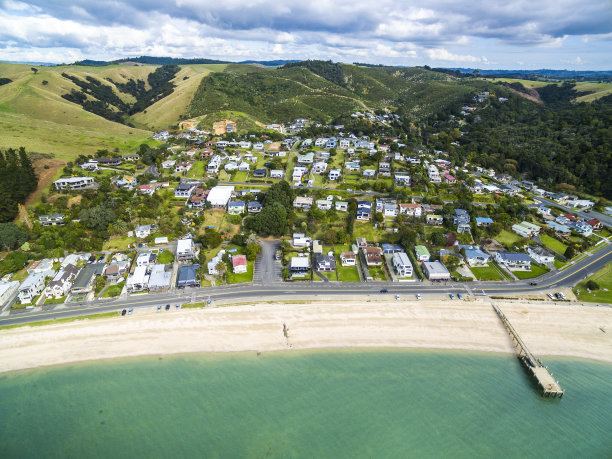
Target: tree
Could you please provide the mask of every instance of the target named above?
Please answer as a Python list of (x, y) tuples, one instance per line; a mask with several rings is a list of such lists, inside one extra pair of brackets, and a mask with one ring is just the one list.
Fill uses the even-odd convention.
[(489, 226), (488, 229), (489, 234), (494, 237), (495, 236), (499, 235), (502, 231), (503, 230), (503, 226), (500, 222), (495, 222)]
[(446, 244), (446, 239), (444, 233), (441, 231), (436, 231), (431, 234), (431, 243), (436, 246), (445, 246)]
[(22, 231), (16, 224), (12, 223), (0, 223), (0, 248), (7, 250), (13, 250), (19, 247), (28, 240), (28, 234)]
[(247, 244), (245, 248), (245, 252), (247, 259), (247, 260), (252, 261), (256, 260), (258, 256), (262, 249), (260, 245), (255, 243)]
[(219, 233), (213, 229), (207, 229), (204, 235), (201, 239), (202, 244), (208, 249), (212, 249), (218, 247), (221, 243), (222, 239), (220, 233)]
[(575, 251), (574, 247), (570, 245), (571, 246), (568, 246), (564, 253), (565, 258), (570, 259), (574, 257), (575, 255)]
[(0, 274), (2, 275), (15, 272), (23, 268), (25, 265), (28, 259), (27, 255), (23, 252), (19, 251), (13, 251), (8, 254), (0, 263)]
[(591, 279), (592, 280), (588, 280), (585, 285), (586, 288), (592, 291), (598, 290), (601, 287), (595, 281)]
[(281, 202), (277, 202), (271, 205), (266, 205), (260, 213), (253, 217), (250, 217), (245, 220), (245, 226), (246, 228), (264, 236), (272, 235), (277, 236), (284, 234), (287, 226), (287, 211)]

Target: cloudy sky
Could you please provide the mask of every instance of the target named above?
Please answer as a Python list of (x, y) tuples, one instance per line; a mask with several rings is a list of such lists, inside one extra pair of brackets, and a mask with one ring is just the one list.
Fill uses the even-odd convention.
[(260, 60), (321, 58), (337, 61), (408, 65), (519, 69), (553, 68), (612, 70), (612, 0), (353, 0), (77, 0), (0, 0), (0, 60), (69, 63), (84, 58), (105, 60), (144, 55), (183, 57), (203, 57), (235, 61), (250, 59)]

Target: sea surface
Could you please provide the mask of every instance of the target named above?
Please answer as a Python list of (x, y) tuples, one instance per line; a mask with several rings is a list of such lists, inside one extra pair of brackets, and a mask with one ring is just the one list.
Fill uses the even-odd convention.
[(0, 375), (0, 457), (115, 458), (202, 458), (275, 457), (350, 458), (457, 457), (612, 458), (612, 365), (569, 359), (543, 358), (567, 393), (562, 400), (543, 399), (513, 356), (451, 352), (393, 351), (319, 351), (309, 352), (253, 353), (151, 357), (59, 366)]

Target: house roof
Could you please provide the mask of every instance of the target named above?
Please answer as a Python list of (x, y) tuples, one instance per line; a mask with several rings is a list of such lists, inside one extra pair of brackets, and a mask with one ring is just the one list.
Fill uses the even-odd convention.
[(234, 268), (238, 266), (247, 266), (247, 260), (246, 255), (233, 255), (232, 258), (232, 264)]
[(419, 245), (415, 247), (415, 251), (418, 256), (429, 256), (430, 254), (426, 247), (421, 245)]
[(530, 261), (530, 258), (528, 254), (516, 252), (498, 252), (499, 256), (505, 261), (513, 262), (518, 261), (522, 261), (526, 262)]

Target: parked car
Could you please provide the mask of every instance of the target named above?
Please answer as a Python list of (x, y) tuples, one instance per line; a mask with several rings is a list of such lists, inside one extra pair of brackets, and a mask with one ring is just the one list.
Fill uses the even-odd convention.
[(384, 288), (385, 289), (381, 289), (380, 292), (381, 293), (388, 293), (388, 289)]
[(161, 307), (162, 309), (161, 305), (158, 305), (157, 308), (158, 313), (160, 310), (161, 312)]
[(455, 297), (454, 294), (450, 293), (452, 294), (449, 294), (451, 300), (452, 298), (454, 301)]
[(176, 304), (175, 306), (177, 310), (181, 309), (181, 304)]
[(124, 316), (125, 316), (127, 311), (125, 310), (127, 309), (123, 309), (121, 315)]
[(400, 300), (400, 295), (396, 295), (395, 299), (396, 297), (396, 300)]
[(133, 308), (131, 307), (130, 309), (129, 307), (128, 314), (132, 314), (133, 312)]
[(529, 286), (530, 285), (531, 286), (535, 286), (538, 284), (535, 282), (530, 282)]
[(552, 300), (554, 300), (554, 298), (552, 294), (551, 293), (547, 293), (547, 296)]
[(458, 293), (457, 296), (458, 299), (461, 300), (463, 299), (463, 297), (461, 293)]
[(423, 299), (422, 298), (421, 294), (419, 293), (416, 294), (416, 299), (419, 300)]
[(167, 304), (165, 308), (166, 311), (169, 311), (170, 309), (170, 304)]

